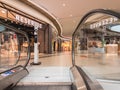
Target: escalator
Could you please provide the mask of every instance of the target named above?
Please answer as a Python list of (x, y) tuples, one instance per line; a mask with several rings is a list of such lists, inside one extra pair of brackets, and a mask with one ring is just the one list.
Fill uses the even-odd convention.
[[(27, 75), (28, 75), (29, 72), (28, 71), (26, 68), (27, 65), (29, 61), (30, 57), (30, 53), (29, 40), (28, 36), (24, 31), (20, 30), (17, 29), (9, 25), (4, 23), (5, 22), (0, 21), (0, 90), (12, 90), (12, 89), (19, 81), (20, 80)], [(28, 46), (23, 52), (23, 46), (22, 48), (23, 41), (26, 41), (28, 45)]]
[[(100, 90), (104, 89), (102, 90), (119, 90), (120, 88), (120, 76), (119, 63), (120, 41), (120, 13), (117, 11), (102, 9), (96, 9), (98, 10), (93, 10), (89, 12), (82, 18), (73, 34), (72, 43), (72, 55), (73, 65), (75, 65), (83, 78), (85, 82), (87, 87), (88, 87), (87, 90)], [(95, 80), (95, 82), (90, 82), (92, 81), (86, 78), (89, 77), (96, 79)], [(94, 88), (91, 87), (95, 85), (98, 86), (98, 87)], [(99, 87), (102, 87), (101, 89)]]
[[(120, 39), (119, 37), (120, 35), (119, 31), (112, 31), (111, 27), (119, 24), (120, 14), (114, 11), (110, 10), (98, 9), (99, 10), (95, 10), (91, 11), (84, 16), (81, 20), (77, 27), (72, 36), (72, 67), (48, 67), (28, 66), (26, 70), (27, 65), (29, 60), (29, 48), (25, 50), (27, 54), (24, 54), (25, 52), (21, 52), (20, 44), (18, 44), (17, 55), (15, 55), (17, 60), (13, 63), (9, 65), (7, 63), (6, 67), (11, 66), (13, 67), (8, 69), (9, 70), (4, 71), (1, 68), (1, 75), (0, 80), (1, 78), (0, 84), (1, 88), (0, 90), (8, 90), (12, 88), (13, 90), (112, 90), (114, 86), (116, 84), (112, 83), (113, 84), (114, 84), (111, 89), (110, 88), (111, 83), (109, 82), (110, 83), (103, 82), (107, 84), (107, 86), (103, 85), (100, 81), (100, 79), (102, 80), (106, 80), (112, 78), (113, 82), (115, 82), (115, 80), (113, 76), (109, 78), (109, 77), (104, 76), (105, 73), (110, 74), (114, 72), (114, 70), (109, 72), (107, 70), (103, 75), (104, 68), (109, 69), (109, 67), (105, 66), (107, 61), (103, 61), (107, 59), (102, 57), (106, 55), (106, 53), (110, 53), (107, 47), (107, 45), (105, 46), (107, 40), (111, 40), (111, 36), (112, 37), (116, 38), (116, 41)], [(1, 31), (2, 33), (6, 33), (5, 31), (9, 29), (10, 31), (15, 32), (17, 38), (19, 33), (22, 37), (24, 34), (24, 37), (28, 44), (29, 47), (29, 43), (29, 40), (26, 34), (22, 31), (16, 30), (14, 27), (14, 29), (9, 26), (2, 23), (1, 22), (2, 27)], [(26, 61), (22, 60), (26, 63), (20, 65), (20, 62), (22, 58), (19, 58), (23, 55), (27, 56), (26, 57)], [(113, 50), (118, 50), (120, 49), (116, 49), (116, 44)], [(103, 76), (96, 77), (96, 76), (100, 75), (101, 73)], [(19, 40), (21, 38), (18, 38), (18, 43), (20, 43)], [(116, 54), (116, 51), (111, 52)], [(3, 65), (0, 66), (4, 69)], [(9, 48), (7, 51), (9, 52)], [(98, 62), (99, 60), (99, 63), (95, 63)], [(88, 62), (91, 61), (90, 63)], [(29, 75), (28, 73), (29, 70)]]
[[(61, 67), (55, 67), (55, 69), (54, 69), (50, 67), (45, 68), (39, 67), (31, 67), (31, 69), (29, 69), (30, 73), (29, 75), (20, 81), (14, 89), (15, 90), (25, 90), (27, 89), (32, 90), (36, 89), (37, 90), (109, 90), (108, 87), (104, 86), (96, 77), (92, 76), (90, 72), (89, 71), (89, 65), (87, 62), (87, 60), (91, 60), (92, 62), (91, 57), (95, 57), (93, 59), (95, 58), (100, 59), (105, 55), (105, 43), (104, 41), (112, 36), (119, 38), (119, 33), (117, 32), (112, 31), (110, 28), (111, 27), (119, 24), (119, 20), (120, 16), (119, 13), (110, 10), (98, 9), (98, 10), (94, 10), (86, 14), (81, 20), (72, 36), (72, 62), (73, 66), (70, 68), (68, 68), (62, 67), (62, 69), (60, 69)], [(91, 46), (91, 42), (90, 43), (91, 38), (92, 40), (97, 39), (99, 43), (99, 45), (94, 42), (95, 43), (92, 43), (95, 46)], [(100, 61), (100, 66), (98, 62), (98, 66), (102, 68), (104, 68), (104, 64), (102, 61), (102, 65)], [(64, 80), (60, 77), (61, 73), (63, 74)], [(91, 63), (94, 65), (90, 65), (93, 67), (97, 66), (95, 64), (96, 63)], [(58, 75), (59, 81), (56, 77), (56, 73), (60, 74)], [(84, 62), (83, 63), (81, 62), (80, 64), (80, 60), (83, 61), (81, 60), (82, 58)], [(87, 64), (88, 66), (88, 70), (86, 70)], [(93, 71), (94, 74), (97, 71)], [(95, 62), (97, 60), (93, 61)], [(85, 58), (88, 57), (87, 59)], [(47, 73), (44, 72), (46, 71)], [(63, 72), (58, 72), (61, 71)]]

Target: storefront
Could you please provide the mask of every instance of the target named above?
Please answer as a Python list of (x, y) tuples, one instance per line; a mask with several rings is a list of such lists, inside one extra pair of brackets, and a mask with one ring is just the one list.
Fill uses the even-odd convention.
[[(10, 25), (20, 30), (22, 30), (26, 32), (29, 36), (30, 40), (31, 52), (35, 51), (34, 50), (33, 47), (34, 49), (35, 35), (35, 31), (37, 34), (37, 39), (39, 47), (39, 49), (38, 47), (40, 53), (52, 53), (52, 30), (50, 25), (42, 21), (38, 20), (38, 19), (27, 14), (21, 11), (17, 10), (14, 8), (5, 4), (0, 2), (0, 21)], [(29, 45), (26, 44), (26, 40), (24, 39), (20, 42), (24, 42), (21, 45), (22, 48), (23, 46), (22, 51), (24, 52), (26, 47)], [(14, 33), (11, 37), (13, 37), (11, 38), (15, 37)], [(37, 31), (36, 29), (37, 27)]]
[(119, 32), (120, 34), (119, 28), (120, 30), (119, 20), (117, 18), (109, 16), (105, 16), (105, 17), (100, 19), (96, 22), (92, 22), (92, 24), (86, 23), (86, 25), (84, 25), (80, 32), (81, 33), (82, 33), (82, 36), (80, 33), (80, 37), (78, 39), (77, 33), (76, 38), (76, 42), (75, 46), (77, 51), (79, 52), (83, 51), (83, 50), (88, 52), (90, 54), (95, 54), (95, 53), (111, 55), (111, 54), (115, 55), (115, 54), (117, 55), (120, 51), (120, 37)]

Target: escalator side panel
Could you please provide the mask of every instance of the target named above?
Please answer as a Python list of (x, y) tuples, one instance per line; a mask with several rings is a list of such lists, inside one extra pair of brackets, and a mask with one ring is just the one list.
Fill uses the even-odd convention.
[(87, 88), (85, 83), (83, 79), (79, 73), (76, 67), (73, 67), (70, 69), (72, 73), (71, 76), (71, 78), (73, 83), (72, 88), (72, 90), (87, 90)]
[(104, 90), (100, 84), (98, 83), (100, 82), (96, 82), (98, 81), (94, 79), (96, 78), (91, 77), (84, 72), (80, 67), (76, 66), (75, 66), (77, 69), (79, 73), (82, 77), (87, 87), (87, 90)]
[(18, 81), (25, 77), (28, 73), (27, 69), (22, 68), (18, 71), (17, 71), (14, 73), (10, 75), (6, 76), (2, 76), (2, 73), (0, 76), (0, 90), (9, 90), (13, 88), (16, 84), (18, 82), (20, 82)]

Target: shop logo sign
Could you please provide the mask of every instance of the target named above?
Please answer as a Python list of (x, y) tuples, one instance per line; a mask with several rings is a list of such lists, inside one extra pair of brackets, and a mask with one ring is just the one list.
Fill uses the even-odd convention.
[(23, 23), (34, 26), (35, 29), (42, 28), (42, 24), (41, 24), (37, 22), (24, 17), (16, 14), (16, 20)]

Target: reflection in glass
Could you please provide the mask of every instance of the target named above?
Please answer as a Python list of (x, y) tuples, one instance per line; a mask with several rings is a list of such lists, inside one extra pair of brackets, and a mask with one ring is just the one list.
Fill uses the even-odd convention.
[(78, 26), (76, 31), (74, 34), (74, 45), (75, 61), (76, 65), (80, 66), (88, 73), (92, 75), (97, 78), (101, 79), (120, 80), (120, 69), (119, 71), (120, 65), (120, 61), (119, 57), (120, 49), (120, 24), (119, 19), (113, 16), (105, 14), (97, 13), (88, 18), (82, 23)]
[[(8, 30), (2, 33), (1, 34), (1, 64), (2, 64), (6, 65), (4, 64), (9, 65), (10, 63), (10, 65), (14, 64), (16, 59), (18, 56), (18, 44), (17, 35), (13, 32), (11, 32)], [(11, 61), (8, 60), (11, 59)]]
[(0, 67), (6, 67), (14, 65), (18, 64), (16, 65), (19, 65), (25, 63), (27, 59), (28, 49), (28, 44), (27, 40), (25, 36), (19, 33), (17, 33), (8, 28), (7, 28), (3, 31), (4, 30), (0, 30), (1, 31), (0, 34)]

